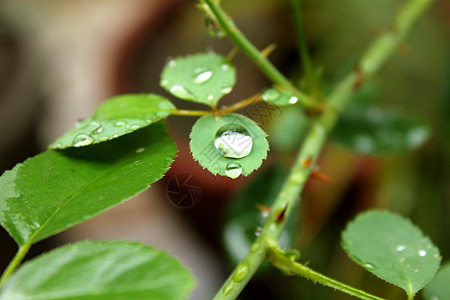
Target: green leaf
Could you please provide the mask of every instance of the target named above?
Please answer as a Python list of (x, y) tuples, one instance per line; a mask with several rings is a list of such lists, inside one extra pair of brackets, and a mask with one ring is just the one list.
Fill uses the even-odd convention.
[(31, 244), (62, 231), (86, 220), (128, 199), (145, 190), (149, 185), (162, 177), (168, 170), (176, 154), (176, 147), (166, 132), (165, 125), (160, 122), (107, 143), (101, 143), (90, 147), (70, 148), (63, 151), (57, 150), (50, 150), (27, 160), (23, 163), (17, 165), (10, 171), (6, 171), (0, 178), (0, 222), (19, 245)]
[(288, 90), (279, 89), (275, 88), (272, 87), (267, 89), (262, 92), (261, 97), (262, 100), (273, 105), (281, 106), (292, 105), (297, 103), (298, 102), (298, 98), (295, 94)]
[(191, 56), (183, 57), (170, 60), (164, 68), (161, 77), (160, 85), (173, 95), (179, 98), (205, 104), (212, 106), (216, 105), (220, 98), (226, 94), (230, 93), (235, 83), (235, 70), (233, 65), (226, 58), (214, 53), (200, 53)]
[(6, 283), (0, 294), (0, 300), (20, 300), (81, 299), (86, 300), (143, 299), (185, 299), (193, 288), (195, 284), (191, 275), (179, 262), (165, 253), (136, 243), (117, 241), (85, 241), (61, 247), (24, 264)]
[[(218, 174), (232, 178), (237, 178), (240, 174), (247, 176), (260, 166), (266, 157), (269, 146), (267, 141), (265, 132), (252, 120), (242, 115), (234, 114), (227, 114), (222, 116), (217, 117), (210, 115), (201, 117), (192, 128), (190, 146), (193, 157), (202, 167), (208, 169), (213, 175)], [(227, 139), (217, 140), (219, 132), (233, 132), (246, 131), (241, 134), (232, 135)], [(228, 156), (241, 156), (251, 151), (247, 156), (239, 158), (225, 157), (222, 153)]]
[(404, 289), (408, 295), (413, 295), (428, 283), (439, 268), (440, 260), (439, 250), (433, 245), (429, 238), (425, 237), (421, 231), (408, 220), (398, 215), (385, 211), (378, 211), (374, 210), (361, 214), (349, 224), (343, 234), (342, 246), (353, 260), (375, 275), (391, 283)]
[(155, 94), (133, 94), (129, 95), (123, 95), (112, 98), (102, 103), (96, 110), (91, 118), (86, 119), (79, 123), (76, 127), (69, 131), (49, 146), (50, 149), (61, 149), (71, 147), (80, 147), (107, 141), (126, 134), (156, 122), (168, 116), (171, 110), (175, 109), (172, 103), (167, 99)]
[(447, 262), (437, 273), (431, 282), (425, 287), (423, 295), (425, 299), (430, 300), (442, 300), (449, 299), (450, 295), (450, 263)]
[(336, 127), (331, 136), (333, 140), (348, 147), (356, 152), (364, 154), (385, 154), (396, 153), (417, 148), (424, 144), (430, 136), (430, 129), (427, 124), (410, 116), (389, 110), (384, 110), (377, 108), (369, 108), (366, 106), (354, 106), (343, 113)]

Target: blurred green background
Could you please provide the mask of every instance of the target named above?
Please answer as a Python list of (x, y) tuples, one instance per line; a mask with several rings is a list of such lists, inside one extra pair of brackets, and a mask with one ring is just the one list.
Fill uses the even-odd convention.
[[(38, 0), (29, 2), (8, 0), (0, 2), (0, 168), (2, 172), (45, 149), (46, 145), (72, 126), (77, 119), (88, 116), (100, 102), (115, 94), (137, 92), (154, 92), (170, 97), (159, 85), (160, 72), (169, 57), (211, 50), (226, 55), (234, 48), (226, 38), (216, 39), (205, 33), (203, 13), (195, 7), (195, 1), (149, 1), (145, 0), (119, 1)], [(303, 193), (298, 216), (294, 218), (282, 243), (301, 249), (301, 260), (320, 272), (388, 299), (405, 299), (403, 291), (379, 280), (352, 262), (340, 248), (340, 233), (347, 222), (359, 212), (372, 208), (386, 208), (410, 218), (439, 247), (444, 263), (450, 258), (450, 187), (450, 146), (448, 133), (450, 129), (450, 41), (449, 2), (440, 0), (418, 22), (403, 44), (383, 68), (362, 89), (354, 100), (402, 111), (430, 123), (432, 135), (421, 149), (386, 155), (359, 155), (338, 144), (327, 143), (319, 160), (320, 170), (334, 179), (330, 184), (311, 179)], [(166, 191), (167, 180), (181, 172), (193, 174), (200, 180), (203, 190), (201, 201), (193, 208), (184, 211), (169, 205), (164, 212), (181, 220), (177, 225), (190, 227), (190, 233), (217, 264), (203, 272), (197, 271), (199, 291), (191, 299), (209, 299), (245, 250), (263, 220), (255, 205), (270, 204), (292, 162), (306, 125), (298, 108), (280, 110), (266, 107), (251, 107), (242, 112), (255, 120), (270, 134), (271, 150), (261, 169), (246, 178), (235, 180), (209, 177), (192, 159), (188, 147), (188, 135), (195, 118), (170, 117), (168, 122), (171, 133), (179, 148), (179, 155), (171, 171), (159, 184), (152, 187), (156, 192), (148, 202), (167, 202)], [(312, 58), (325, 92), (349, 71), (372, 40), (390, 28), (395, 13), (405, 1), (393, 0), (362, 1), (358, 0), (304, 0), (302, 4), (306, 33)], [(298, 79), (302, 69), (297, 53), (293, 17), (288, 1), (260, 0), (224, 0), (222, 4), (248, 38), (261, 50), (274, 42), (277, 47), (269, 58), (287, 76)], [(266, 265), (238, 299), (351, 299), (346, 296), (299, 278), (287, 277)], [(234, 58), (238, 79), (234, 91), (223, 99), (221, 104), (230, 104), (254, 94), (271, 84), (242, 53)], [(68, 241), (91, 236), (69, 233), (38, 243), (30, 257)], [(3, 229), (0, 235), (0, 269), (4, 268), (15, 252), (14, 243)], [(184, 102), (172, 98), (179, 108), (204, 109), (201, 105)], [(201, 278), (214, 275), (217, 280), (207, 289)], [(110, 220), (112, 225), (134, 218), (125, 212), (122, 219)], [(163, 227), (172, 220), (168, 217), (154, 225)], [(165, 236), (161, 239), (174, 239), (175, 246), (178, 236)], [(191, 269), (205, 268), (193, 262)], [(137, 239), (132, 233), (121, 238)]]

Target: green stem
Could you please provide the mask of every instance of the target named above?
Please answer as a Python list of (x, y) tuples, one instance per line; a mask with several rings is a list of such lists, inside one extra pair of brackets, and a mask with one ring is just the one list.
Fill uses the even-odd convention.
[(300, 91), (281, 73), (278, 70), (241, 32), (221, 8), (214, 0), (201, 0), (206, 4), (217, 20), (222, 29), (225, 33), (241, 51), (245, 53), (255, 64), (273, 83), (291, 91), (295, 93), (298, 98), (300, 103), (306, 107), (311, 108), (315, 107), (315, 102), (311, 97)]
[[(377, 38), (367, 51), (360, 62), (359, 69), (345, 77), (333, 90), (329, 97), (329, 105), (321, 115), (313, 123), (297, 155), (297, 159), (292, 167), (291, 171), (273, 205), (267, 221), (260, 235), (253, 244), (250, 251), (243, 259), (228, 278), (214, 299), (216, 300), (235, 299), (243, 289), (264, 260), (268, 254), (268, 247), (263, 241), (269, 239), (278, 241), (287, 219), (295, 205), (306, 181), (325, 142), (327, 135), (335, 125), (338, 113), (346, 106), (352, 94), (361, 75), (367, 77), (380, 68), (385, 61), (393, 52), (412, 24), (433, 0), (410, 0), (400, 11), (396, 20), (393, 32), (386, 33)], [(284, 209), (285, 220), (277, 223), (277, 214)], [(222, 19), (221, 23), (229, 23), (229, 20), (224, 21), (225, 15), (219, 15)], [(211, 0), (203, 0), (210, 5)], [(217, 6), (212, 6), (213, 10), (217, 10)], [(228, 35), (231, 31), (226, 31)]]
[(12, 274), (15, 270), (20, 264), (28, 252), (31, 246), (31, 243), (26, 243), (22, 246), (21, 246), (11, 262), (10, 262), (8, 266), (0, 278), (0, 288), (4, 285), (7, 280)]
[(176, 110), (172, 110), (168, 111), (173, 115), (188, 116), (202, 116), (212, 114), (212, 112), (210, 111), (205, 111), (187, 110), (182, 110), (174, 109)]
[(307, 46), (307, 42), (304, 28), (302, 18), (300, 0), (290, 0), (293, 11), (294, 18), (297, 35), (297, 45), (302, 65), (310, 91), (314, 93), (320, 100), (321, 94), (319, 88), (318, 88), (316, 80), (314, 76), (313, 71), (311, 60)]
[(342, 292), (361, 299), (370, 300), (384, 300), (384, 299), (373, 295), (335, 280), (313, 270), (302, 264), (295, 261), (287, 255), (285, 251), (281, 250), (275, 241), (266, 241), (269, 247), (269, 260), (271, 264), (288, 274), (288, 275), (295, 274), (302, 276), (325, 286), (333, 288)]

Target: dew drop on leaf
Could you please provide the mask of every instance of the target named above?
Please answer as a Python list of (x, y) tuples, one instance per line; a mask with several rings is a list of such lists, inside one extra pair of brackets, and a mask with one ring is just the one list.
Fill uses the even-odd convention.
[(90, 135), (84, 134), (80, 134), (76, 136), (75, 136), (73, 141), (72, 143), (74, 147), (78, 147), (90, 145), (94, 142), (94, 140)]
[(196, 68), (193, 73), (192, 75), (193, 81), (194, 83), (201, 84), (206, 82), (213, 76), (213, 72), (210, 70), (206, 68)]
[(235, 179), (241, 175), (242, 173), (242, 168), (240, 164), (234, 163), (229, 163), (226, 167), (225, 171), (225, 175), (233, 179)]
[(262, 99), (266, 101), (274, 101), (281, 96), (280, 92), (275, 89), (271, 88), (266, 90), (265, 90), (262, 95)]
[(186, 88), (179, 84), (175, 84), (170, 88), (170, 92), (174, 95), (180, 98), (185, 99), (191, 99), (192, 97), (192, 95)]
[(248, 132), (243, 126), (236, 124), (228, 124), (223, 126), (218, 130), (216, 134), (216, 138), (214, 143), (215, 147), (224, 157), (231, 158), (241, 158), (245, 157), (249, 155), (252, 149), (253, 141)]

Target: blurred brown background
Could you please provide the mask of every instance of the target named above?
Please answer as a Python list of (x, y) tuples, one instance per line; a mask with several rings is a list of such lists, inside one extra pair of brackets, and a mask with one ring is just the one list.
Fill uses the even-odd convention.
[[(216, 39), (205, 34), (203, 13), (195, 7), (196, 1), (176, 0), (115, 0), (45, 0), (25, 1), (5, 0), (0, 2), (0, 172), (10, 169), (17, 163), (44, 150), (49, 143), (74, 125), (77, 119), (87, 117), (101, 101), (119, 93), (152, 92), (169, 97), (180, 108), (204, 109), (201, 105), (175, 100), (159, 86), (159, 73), (169, 57), (211, 50), (227, 55), (233, 47), (227, 39)], [(398, 107), (429, 121), (433, 129), (433, 137), (420, 150), (399, 155), (370, 157), (357, 155), (337, 145), (327, 144), (320, 158), (321, 171), (335, 179), (330, 185), (311, 180), (303, 196), (303, 208), (296, 240), (304, 261), (309, 261), (312, 267), (337, 279), (390, 299), (403, 299), (402, 291), (384, 283), (352, 263), (339, 246), (340, 232), (351, 217), (359, 211), (373, 207), (387, 208), (411, 218), (439, 246), (444, 262), (450, 257), (449, 221), (450, 205), (449, 173), (450, 83), (449, 3), (441, 0), (417, 24), (399, 51), (373, 80), (378, 92), (377, 104)], [(83, 239), (118, 239), (137, 240), (167, 251), (182, 260), (196, 276), (198, 285), (191, 299), (210, 299), (218, 289), (232, 267), (223, 247), (222, 235), (228, 208), (244, 185), (271, 167), (288, 169), (294, 152), (272, 149), (263, 167), (249, 177), (236, 180), (216, 178), (204, 173), (191, 158), (188, 147), (188, 133), (196, 118), (169, 117), (170, 133), (179, 147), (178, 157), (170, 172), (147, 192), (104, 214), (57, 236), (39, 243), (32, 248), (29, 258), (67, 242)], [(339, 78), (355, 61), (373, 38), (388, 28), (395, 13), (404, 1), (304, 0), (303, 4), (306, 29), (310, 48), (316, 66), (323, 69), (323, 80), (325, 89)], [(270, 58), (287, 76), (295, 76), (301, 67), (297, 58), (295, 34), (288, 1), (260, 0), (226, 0), (222, 5), (253, 43), (261, 49), (274, 42), (278, 46)], [(350, 299), (299, 278), (286, 278), (277, 271), (259, 275), (242, 294), (243, 299)], [(222, 100), (221, 104), (229, 104), (254, 94), (270, 83), (241, 53), (235, 57), (238, 80), (233, 92)], [(192, 208), (180, 209), (171, 204), (167, 196), (167, 181), (181, 173), (193, 174), (200, 182), (202, 193), (200, 201)], [(13, 240), (2, 228), (0, 234), (0, 269), (4, 269), (16, 250)], [(280, 114), (273, 112), (260, 112), (262, 126), (270, 133)], [(234, 241), (231, 247), (239, 248), (239, 241)]]

